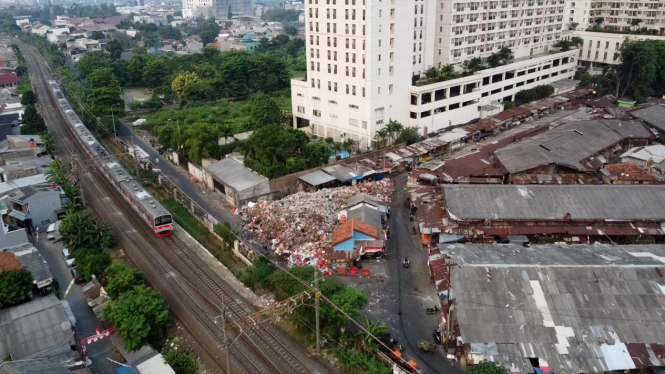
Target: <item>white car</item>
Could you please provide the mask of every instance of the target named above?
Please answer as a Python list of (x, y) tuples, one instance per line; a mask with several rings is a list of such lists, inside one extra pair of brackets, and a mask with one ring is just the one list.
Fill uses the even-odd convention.
[(63, 258), (64, 258), (68, 266), (69, 267), (70, 267), (74, 266), (75, 262), (75, 260), (74, 258), (69, 251), (68, 248), (64, 248), (62, 251)]

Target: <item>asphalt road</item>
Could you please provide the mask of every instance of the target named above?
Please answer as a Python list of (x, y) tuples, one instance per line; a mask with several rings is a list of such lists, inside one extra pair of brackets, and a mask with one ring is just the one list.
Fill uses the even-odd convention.
[[(66, 298), (70, 305), (76, 319), (76, 336), (80, 344), (80, 339), (96, 334), (95, 327), (103, 330), (102, 324), (96, 317), (88, 305), (82, 290), (83, 284), (75, 284)], [(46, 240), (44, 235), (35, 244), (39, 252), (47, 263), (53, 276), (59, 283), (60, 291), (63, 296), (72, 278), (69, 267), (66, 264), (61, 254), (62, 244)], [(88, 356), (92, 362), (91, 368), (94, 374), (116, 374), (115, 369), (118, 365), (105, 358), (108, 357), (116, 361), (122, 361), (122, 357), (115, 351), (110, 339), (102, 340), (88, 346)]]
[[(433, 332), (438, 320), (438, 315), (427, 315), (425, 309), (434, 306), (437, 298), (433, 281), (428, 277), (427, 262), (427, 249), (420, 244), (420, 235), (412, 235), (412, 228), (416, 223), (409, 220), (409, 210), (404, 189), (406, 185), (407, 173), (402, 173), (394, 178), (396, 183), (391, 206), (392, 213), (389, 222), (391, 234), (389, 240), (388, 255), (386, 259), (388, 263), (387, 276), (380, 287), (386, 290), (394, 290), (396, 303), (386, 303), (385, 312), (396, 315), (396, 318), (386, 319), (386, 325), (391, 328), (391, 333), (407, 350), (406, 355), (414, 358), (424, 373), (460, 374), (464, 372), (458, 367), (453, 365), (446, 359), (440, 346), (434, 354), (424, 353), (417, 348), (417, 341), (422, 340), (433, 341)], [(410, 268), (405, 268), (402, 263), (404, 257), (408, 257), (410, 261)]]

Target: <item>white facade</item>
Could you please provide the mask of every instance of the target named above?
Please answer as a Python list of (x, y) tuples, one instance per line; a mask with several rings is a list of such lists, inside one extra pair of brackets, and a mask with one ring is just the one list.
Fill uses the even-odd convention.
[[(357, 140), (362, 148), (370, 146), (375, 133), (392, 119), (432, 131), (478, 118), (481, 106), (498, 100), (511, 99), (517, 91), (573, 76), (577, 50), (549, 55), (550, 46), (561, 38), (564, 21), (564, 0), (457, 1), (429, 0), (306, 0), (305, 7), (306, 42), (308, 71), (306, 79), (292, 79), (292, 98), (294, 125), (322, 137), (332, 137), (337, 140), (347, 137)], [(474, 57), (486, 57), (505, 46), (510, 47), (516, 59), (513, 63), (454, 80), (423, 86), (412, 86), (412, 79), (430, 67), (457, 64)], [(421, 95), (431, 93), (431, 102), (424, 102)], [(439, 91), (439, 100), (434, 99), (434, 91)], [(446, 92), (445, 99), (441, 98), (441, 89)], [(461, 91), (459, 98), (455, 94), (459, 86)], [(502, 75), (500, 83), (493, 77)]]
[(581, 37), (584, 41), (582, 48), (580, 48), (578, 57), (579, 65), (584, 67), (593, 73), (598, 73), (602, 71), (602, 66), (609, 64), (617, 64), (619, 56), (619, 49), (622, 43), (626, 40), (656, 40), (665, 41), (665, 36), (636, 35), (582, 31), (573, 31), (572, 36)]
[[(660, 35), (665, 35), (665, 20), (662, 1), (654, 1), (638, 2), (617, 0), (613, 2), (604, 2), (593, 0), (585, 0), (590, 2), (590, 10), (588, 20), (588, 26), (594, 26), (596, 19), (601, 18), (604, 22), (599, 26), (606, 27), (619, 31), (623, 31), (629, 29), (641, 28), (645, 27), (649, 29), (657, 30)], [(637, 26), (632, 26), (630, 22), (634, 20), (642, 20)]]

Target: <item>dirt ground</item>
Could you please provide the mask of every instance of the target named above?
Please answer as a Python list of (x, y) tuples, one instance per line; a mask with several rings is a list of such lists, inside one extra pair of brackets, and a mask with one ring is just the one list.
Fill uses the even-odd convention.
[(123, 90), (123, 99), (125, 102), (125, 111), (129, 111), (130, 109), (128, 105), (134, 100), (139, 101), (146, 101), (152, 97), (152, 93), (147, 90), (148, 89), (142, 88), (127, 88)]

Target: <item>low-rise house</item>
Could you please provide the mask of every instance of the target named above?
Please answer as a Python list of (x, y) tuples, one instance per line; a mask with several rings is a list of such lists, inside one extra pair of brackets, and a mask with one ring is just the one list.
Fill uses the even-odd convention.
[(379, 229), (371, 224), (362, 222), (356, 219), (350, 219), (336, 227), (333, 231), (331, 244), (333, 249), (329, 253), (329, 258), (332, 262), (334, 266), (350, 265), (360, 257), (360, 249), (356, 242), (359, 241), (375, 241), (379, 240)]
[(510, 175), (508, 179), (514, 175), (565, 174), (593, 174), (618, 153), (635, 146), (646, 145), (653, 137), (650, 131), (639, 121), (613, 120), (592, 120), (585, 121), (573, 122), (561, 125), (551, 130), (502, 148), (495, 151), (496, 158)]
[(7, 71), (1, 71), (0, 74), (0, 87), (5, 88), (17, 87), (20, 82), (20, 77), (18, 77), (15, 73)]
[(0, 356), (9, 357), (14, 361), (53, 357), (59, 355), (65, 355), (76, 349), (77, 345), (73, 329), (74, 323), (68, 316), (63, 305), (66, 301), (61, 301), (53, 294), (5, 309), (0, 312)]
[(0, 374), (41, 374), (45, 373), (54, 374), (90, 374), (90, 370), (85, 365), (84, 359), (76, 352), (71, 352), (70, 354), (44, 358), (18, 361), (14, 362), (10, 361), (0, 363)]
[(62, 188), (48, 184), (42, 184), (40, 185), (28, 186), (17, 189), (8, 193), (2, 194), (0, 198), (9, 209), (7, 214), (11, 222), (19, 227), (25, 227), (31, 234), (37, 227), (41, 227), (43, 232), (49, 224), (58, 221), (59, 215), (63, 214), (62, 207), (67, 203), (67, 199)]
[(653, 184), (661, 182), (657, 178), (648, 171), (637, 165), (632, 163), (620, 163), (618, 164), (613, 164), (607, 165), (602, 169), (600, 170), (603, 182), (607, 184)]
[(200, 53), (203, 47), (203, 43), (201, 42), (201, 38), (197, 35), (194, 35), (190, 36), (185, 40), (186, 44), (186, 50), (191, 54)]
[(204, 168), (210, 177), (205, 182), (208, 186), (226, 198), (229, 202), (235, 206), (239, 206), (248, 201), (256, 201), (259, 197), (268, 195), (270, 192), (269, 179), (262, 176), (245, 167), (241, 161), (231, 155)]

